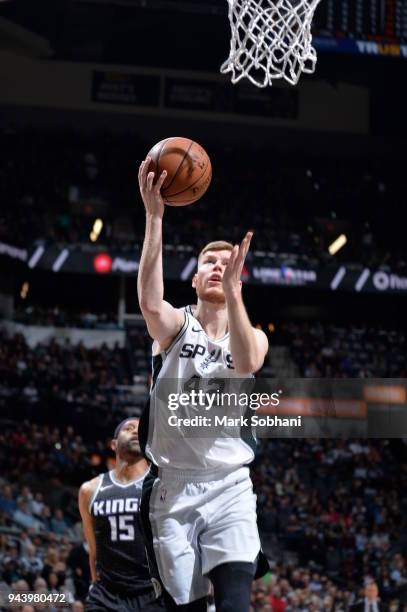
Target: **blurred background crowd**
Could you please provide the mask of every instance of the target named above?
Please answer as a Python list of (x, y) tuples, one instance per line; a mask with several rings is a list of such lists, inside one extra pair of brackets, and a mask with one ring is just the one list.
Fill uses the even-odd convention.
[[(114, 457), (109, 448), (109, 434), (123, 415), (140, 411), (148, 383), (147, 362), (145, 366), (146, 377), (141, 395), (133, 388), (130, 402), (115, 406), (112, 394), (116, 385), (129, 385), (131, 370), (128, 350), (104, 346), (88, 350), (82, 345), (59, 344), (56, 340), (30, 348), (22, 335), (11, 336), (3, 329), (1, 337), (0, 359), (2, 420), (0, 440), (1, 487), (0, 498), (0, 573), (4, 592), (27, 588), (37, 591), (71, 593), (74, 599), (83, 600), (89, 585), (89, 569), (76, 502), (78, 486), (84, 481), (114, 466)], [(400, 440), (273, 439), (261, 441), (252, 474), (258, 498), (259, 525), (272, 566), (270, 576), (256, 584), (253, 593), (253, 611), (344, 610), (358, 598), (365, 579), (376, 579), (383, 600), (400, 612), (407, 603), (407, 457), (406, 448)], [(308, 359), (306, 351), (325, 346), (316, 330), (293, 324), (281, 326), (280, 337), (288, 336), (298, 367)], [(304, 339), (304, 350), (292, 339), (298, 336)], [(139, 338), (145, 360), (145, 337), (140, 334)], [(306, 334), (321, 341), (312, 344)]]
[[(255, 230), (247, 267), (264, 266), (265, 277), (243, 276), (245, 303), (253, 324), (265, 330), (272, 346), (259, 377), (271, 379), (376, 379), (396, 390), (395, 410), (406, 410), (406, 332), (407, 258), (404, 217), (407, 94), (402, 87), (407, 51), (407, 8), (400, 0), (322, 0), (316, 16), (314, 33), (327, 39), (329, 49), (345, 46), (350, 55), (319, 50), (316, 75), (304, 77), (296, 88), (279, 85), (259, 91), (245, 82), (233, 87), (217, 73), (229, 46), (227, 4), (214, 0), (63, 0), (0, 0), (0, 449), (0, 608), (7, 611), (6, 596), (30, 590), (39, 594), (66, 593), (72, 612), (82, 612), (90, 581), (88, 559), (77, 508), (79, 484), (115, 466), (108, 440), (122, 417), (139, 415), (149, 394), (151, 346), (136, 298), (136, 274), (144, 230), (144, 212), (137, 187), (137, 168), (155, 142), (172, 135), (189, 136), (208, 149), (214, 174), (208, 193), (196, 205), (165, 210), (164, 260), (177, 268), (166, 284), (165, 298), (179, 308), (195, 300), (189, 284), (194, 269), (184, 267), (204, 244), (220, 237), (237, 243), (248, 229)], [(251, 612), (345, 612), (364, 596), (366, 584), (377, 584), (381, 605), (361, 612), (407, 612), (407, 453), (401, 429), (398, 438), (262, 438), (253, 470), (264, 550), (271, 562), (271, 573), (253, 585)], [(36, 612), (50, 608), (39, 604), (21, 606), (18, 612)], [(73, 254), (81, 261), (67, 272), (62, 261)], [(328, 249), (340, 235), (347, 240), (337, 252)], [(318, 282), (307, 284), (303, 272), (315, 270)], [(384, 274), (375, 286), (371, 279), (375, 268)], [(117, 253), (121, 255), (121, 268), (110, 270)], [(99, 270), (95, 264), (96, 254), (102, 254)], [(270, 283), (270, 271), (279, 279)]]
[[(214, 227), (221, 228), (225, 239), (236, 241), (241, 240), (243, 228), (252, 228), (255, 232), (254, 248), (256, 252), (277, 254), (311, 264), (326, 264), (333, 260), (326, 249), (339, 232), (348, 234), (348, 245), (338, 256), (340, 261), (357, 262), (372, 266), (389, 265), (404, 269), (406, 262), (402, 231), (394, 223), (405, 194), (405, 185), (397, 157), (365, 157), (358, 166), (345, 157), (341, 160), (303, 153), (283, 154), (244, 145), (240, 149), (219, 145), (210, 147), (214, 174), (211, 198), (194, 207), (172, 211), (171, 220), (167, 220), (164, 239), (171, 251), (190, 249), (194, 251), (212, 239)], [(95, 215), (103, 217), (104, 225), (97, 244), (134, 252), (140, 251), (143, 234), (143, 209), (136, 197), (136, 179), (138, 165), (154, 143), (143, 140), (138, 134), (101, 131), (85, 133), (66, 128), (49, 130), (8, 126), (0, 130), (0, 198), (5, 204), (0, 213), (0, 240), (23, 248), (33, 243), (92, 246), (90, 236)]]
[[(386, 440), (360, 440), (344, 441), (308, 439), (262, 441), (253, 472), (259, 507), (259, 526), (272, 562), (271, 574), (254, 586), (253, 610), (344, 610), (357, 599), (364, 580), (369, 578), (377, 580), (382, 600), (402, 611), (407, 603), (407, 534), (406, 511), (407, 460), (398, 447)], [(18, 425), (10, 420), (2, 423), (0, 459), (3, 466), (0, 497), (0, 567), (3, 592), (14, 592), (26, 589), (70, 594), (81, 601), (86, 595), (89, 584), (89, 568), (76, 502), (78, 484), (115, 465), (113, 455), (108, 448), (108, 439), (95, 439), (89, 431), (83, 437), (73, 429), (23, 422)]]

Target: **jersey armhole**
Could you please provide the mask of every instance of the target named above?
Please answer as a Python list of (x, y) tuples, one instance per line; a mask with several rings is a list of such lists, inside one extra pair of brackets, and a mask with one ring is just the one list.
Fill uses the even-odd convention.
[(94, 502), (96, 498), (102, 483), (103, 479), (103, 475), (102, 473), (99, 477), (99, 481), (97, 486), (89, 502), (88, 508), (90, 515), (91, 513), (91, 509)]
[(166, 355), (171, 349), (179, 339), (181, 335), (186, 331), (187, 319), (188, 317), (186, 309), (182, 309), (184, 313), (184, 322), (179, 331), (173, 339), (168, 347), (156, 353), (156, 348), (159, 343), (155, 340), (153, 341), (152, 346), (152, 358), (156, 357), (160, 355)]
[(189, 317), (188, 313), (184, 310), (184, 322), (179, 332), (178, 333), (174, 338), (172, 342), (169, 346), (165, 351), (162, 351), (163, 354), (168, 355), (172, 349), (175, 345), (181, 338), (186, 332), (188, 327), (189, 321)]

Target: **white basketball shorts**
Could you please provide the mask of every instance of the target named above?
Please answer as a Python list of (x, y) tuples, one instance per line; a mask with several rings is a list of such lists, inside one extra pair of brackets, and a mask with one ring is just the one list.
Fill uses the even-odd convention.
[(149, 513), (152, 530), (154, 550), (161, 579), (165, 587), (177, 604), (185, 604), (208, 595), (210, 582), (206, 576), (214, 567), (229, 562), (254, 562), (260, 550), (260, 543), (257, 525), (256, 510), (256, 499), (247, 467), (242, 467), (226, 475), (205, 474), (198, 479), (185, 471), (166, 469), (161, 471), (154, 483), (151, 495)]

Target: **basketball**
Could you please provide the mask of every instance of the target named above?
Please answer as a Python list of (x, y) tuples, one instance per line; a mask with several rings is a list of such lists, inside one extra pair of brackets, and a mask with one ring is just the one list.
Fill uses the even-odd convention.
[(166, 204), (173, 206), (185, 206), (193, 203), (203, 196), (210, 184), (212, 176), (212, 169), (210, 160), (208, 155), (202, 146), (190, 139), (181, 137), (171, 137), (158, 142), (148, 153), (152, 160), (148, 170), (155, 172), (155, 182), (163, 170), (167, 170), (167, 176), (161, 189), (162, 196)]

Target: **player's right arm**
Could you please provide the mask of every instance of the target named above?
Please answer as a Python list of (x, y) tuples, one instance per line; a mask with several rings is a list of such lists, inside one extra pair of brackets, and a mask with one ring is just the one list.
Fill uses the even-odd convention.
[(153, 339), (157, 341), (161, 349), (166, 349), (184, 324), (184, 314), (175, 308), (164, 299), (163, 265), (162, 260), (162, 226), (164, 211), (164, 203), (160, 190), (166, 176), (165, 170), (161, 175), (154, 186), (153, 182), (155, 173), (147, 171), (151, 160), (148, 156), (140, 165), (138, 176), (140, 191), (144, 203), (146, 214), (146, 223), (145, 234), (138, 274), (138, 297), (141, 310), (147, 325), (149, 333)]
[(96, 567), (96, 542), (93, 527), (92, 517), (90, 513), (89, 506), (98, 484), (99, 476), (82, 484), (79, 490), (78, 501), (79, 509), (82, 520), (84, 535), (89, 548), (89, 562), (92, 582), (94, 582), (98, 579)]

